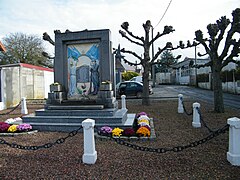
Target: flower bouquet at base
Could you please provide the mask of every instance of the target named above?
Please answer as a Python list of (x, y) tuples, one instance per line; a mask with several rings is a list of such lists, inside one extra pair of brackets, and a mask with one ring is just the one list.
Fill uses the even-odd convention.
[(132, 128), (126, 128), (125, 130), (124, 128), (123, 135), (123, 136), (127, 136), (128, 137), (132, 136), (136, 136), (136, 133), (134, 129)]
[(5, 132), (7, 132), (8, 128), (9, 130), (10, 125), (8, 123), (4, 122), (0, 122), (0, 133)]
[(8, 128), (7, 132), (13, 133), (17, 131), (17, 126), (19, 125), (12, 125)]
[(140, 118), (139, 117), (144, 115), (147, 116), (148, 116), (146, 112), (141, 112), (137, 114), (136, 117), (136, 118)]
[(100, 128), (99, 133), (100, 135), (107, 136), (111, 136), (112, 134), (112, 128), (108, 126), (104, 126)]
[(17, 130), (20, 132), (27, 132), (31, 130), (32, 130), (32, 126), (30, 124), (24, 123), (22, 124), (21, 124), (17, 126)]
[(118, 128), (114, 128), (112, 131), (112, 136), (114, 137), (118, 137), (122, 136), (122, 132), (125, 130)]
[(139, 128), (136, 133), (139, 137), (150, 137), (150, 130), (146, 127), (143, 126)]

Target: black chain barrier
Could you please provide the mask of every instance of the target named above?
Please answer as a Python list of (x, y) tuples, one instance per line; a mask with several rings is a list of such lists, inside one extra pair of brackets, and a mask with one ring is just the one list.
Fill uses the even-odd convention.
[(21, 105), (21, 100), (19, 103), (8, 112), (0, 114), (1, 116), (10, 114), (10, 113), (14, 111)]
[(183, 99), (181, 96), (180, 99), (181, 100), (184, 111), (188, 116), (193, 115), (193, 108), (192, 111), (191, 113), (188, 113), (184, 104)]
[(39, 146), (25, 146), (14, 143), (10, 143), (4, 140), (5, 139), (0, 139), (0, 144), (6, 145), (12, 148), (14, 148), (24, 150), (34, 150), (45, 149), (50, 148), (58, 144), (61, 144), (65, 142), (67, 138), (73, 137), (83, 128), (81, 127), (77, 129), (73, 131), (72, 131), (66, 136), (58, 139), (54, 142), (47, 143)]
[(207, 128), (210, 133), (214, 131), (206, 124), (206, 123), (203, 118), (201, 113), (200, 108), (196, 107), (197, 112), (198, 111), (200, 118), (200, 120), (203, 124), (205, 128)]
[[(200, 118), (200, 120), (203, 124), (205, 128), (207, 128), (210, 133), (214, 131), (206, 124), (206, 123), (203, 118), (201, 114), (200, 108), (196, 107), (197, 112), (198, 111)], [(182, 101), (183, 108), (185, 113), (190, 116), (191, 115), (193, 115), (193, 108), (191, 113), (189, 113), (187, 112), (185, 106), (183, 102), (183, 98), (181, 97), (180, 96), (181, 103)]]
[(229, 130), (229, 126), (228, 124), (224, 126), (224, 127), (212, 132), (206, 137), (201, 139), (187, 144), (188, 145), (177, 146), (169, 148), (170, 147), (160, 148), (156, 148), (141, 146), (127, 142), (120, 138), (115, 138), (109, 135), (104, 135), (100, 133), (97, 131), (100, 136), (105, 136), (119, 144), (136, 150), (152, 152), (157, 153), (175, 152), (179, 152), (185, 150), (185, 149), (195, 147), (201, 144), (203, 144), (216, 137), (220, 135), (220, 134), (224, 134), (225, 132)]

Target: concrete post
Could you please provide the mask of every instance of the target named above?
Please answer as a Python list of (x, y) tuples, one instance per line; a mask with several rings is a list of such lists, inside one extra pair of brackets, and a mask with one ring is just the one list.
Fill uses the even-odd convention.
[(199, 112), (198, 112), (197, 108), (200, 108), (200, 104), (196, 102), (194, 103), (193, 104), (193, 117), (192, 126), (196, 128), (197, 128), (201, 127), (200, 116)]
[(236, 117), (235, 117), (227, 119), (227, 123), (230, 125), (229, 130), (229, 151), (227, 153), (227, 159), (232, 165), (236, 166), (240, 166), (240, 119)]
[(183, 101), (182, 103), (183, 99), (183, 95), (181, 94), (179, 94), (178, 97), (178, 113), (184, 113), (183, 105)]
[(97, 151), (95, 149), (94, 129), (95, 124), (95, 120), (89, 119), (87, 119), (83, 121), (82, 124), (84, 132), (84, 152), (82, 160), (83, 160), (83, 163), (90, 164), (95, 164), (95, 163), (97, 159)]
[(28, 114), (28, 111), (26, 103), (26, 99), (24, 96), (21, 100), (21, 114)]
[(121, 97), (122, 109), (126, 109), (126, 95), (121, 95)]

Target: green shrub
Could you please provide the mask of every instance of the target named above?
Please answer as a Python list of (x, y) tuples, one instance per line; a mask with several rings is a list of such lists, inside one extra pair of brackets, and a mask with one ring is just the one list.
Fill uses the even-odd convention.
[(139, 76), (139, 73), (131, 71), (127, 71), (123, 73), (122, 74), (122, 79), (126, 81), (127, 81), (133, 78), (134, 77)]

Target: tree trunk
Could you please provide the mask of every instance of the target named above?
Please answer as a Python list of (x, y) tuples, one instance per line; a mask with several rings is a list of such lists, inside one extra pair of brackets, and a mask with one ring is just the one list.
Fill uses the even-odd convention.
[(146, 106), (150, 105), (149, 94), (149, 79), (148, 81), (149, 76), (149, 72), (148, 70), (144, 70), (143, 75), (143, 92), (142, 101), (142, 105), (148, 105)]
[(213, 83), (214, 99), (214, 111), (219, 113), (223, 113), (224, 111), (223, 97), (222, 86), (222, 81), (220, 75), (221, 69), (219, 68), (214, 70), (213, 71)]

